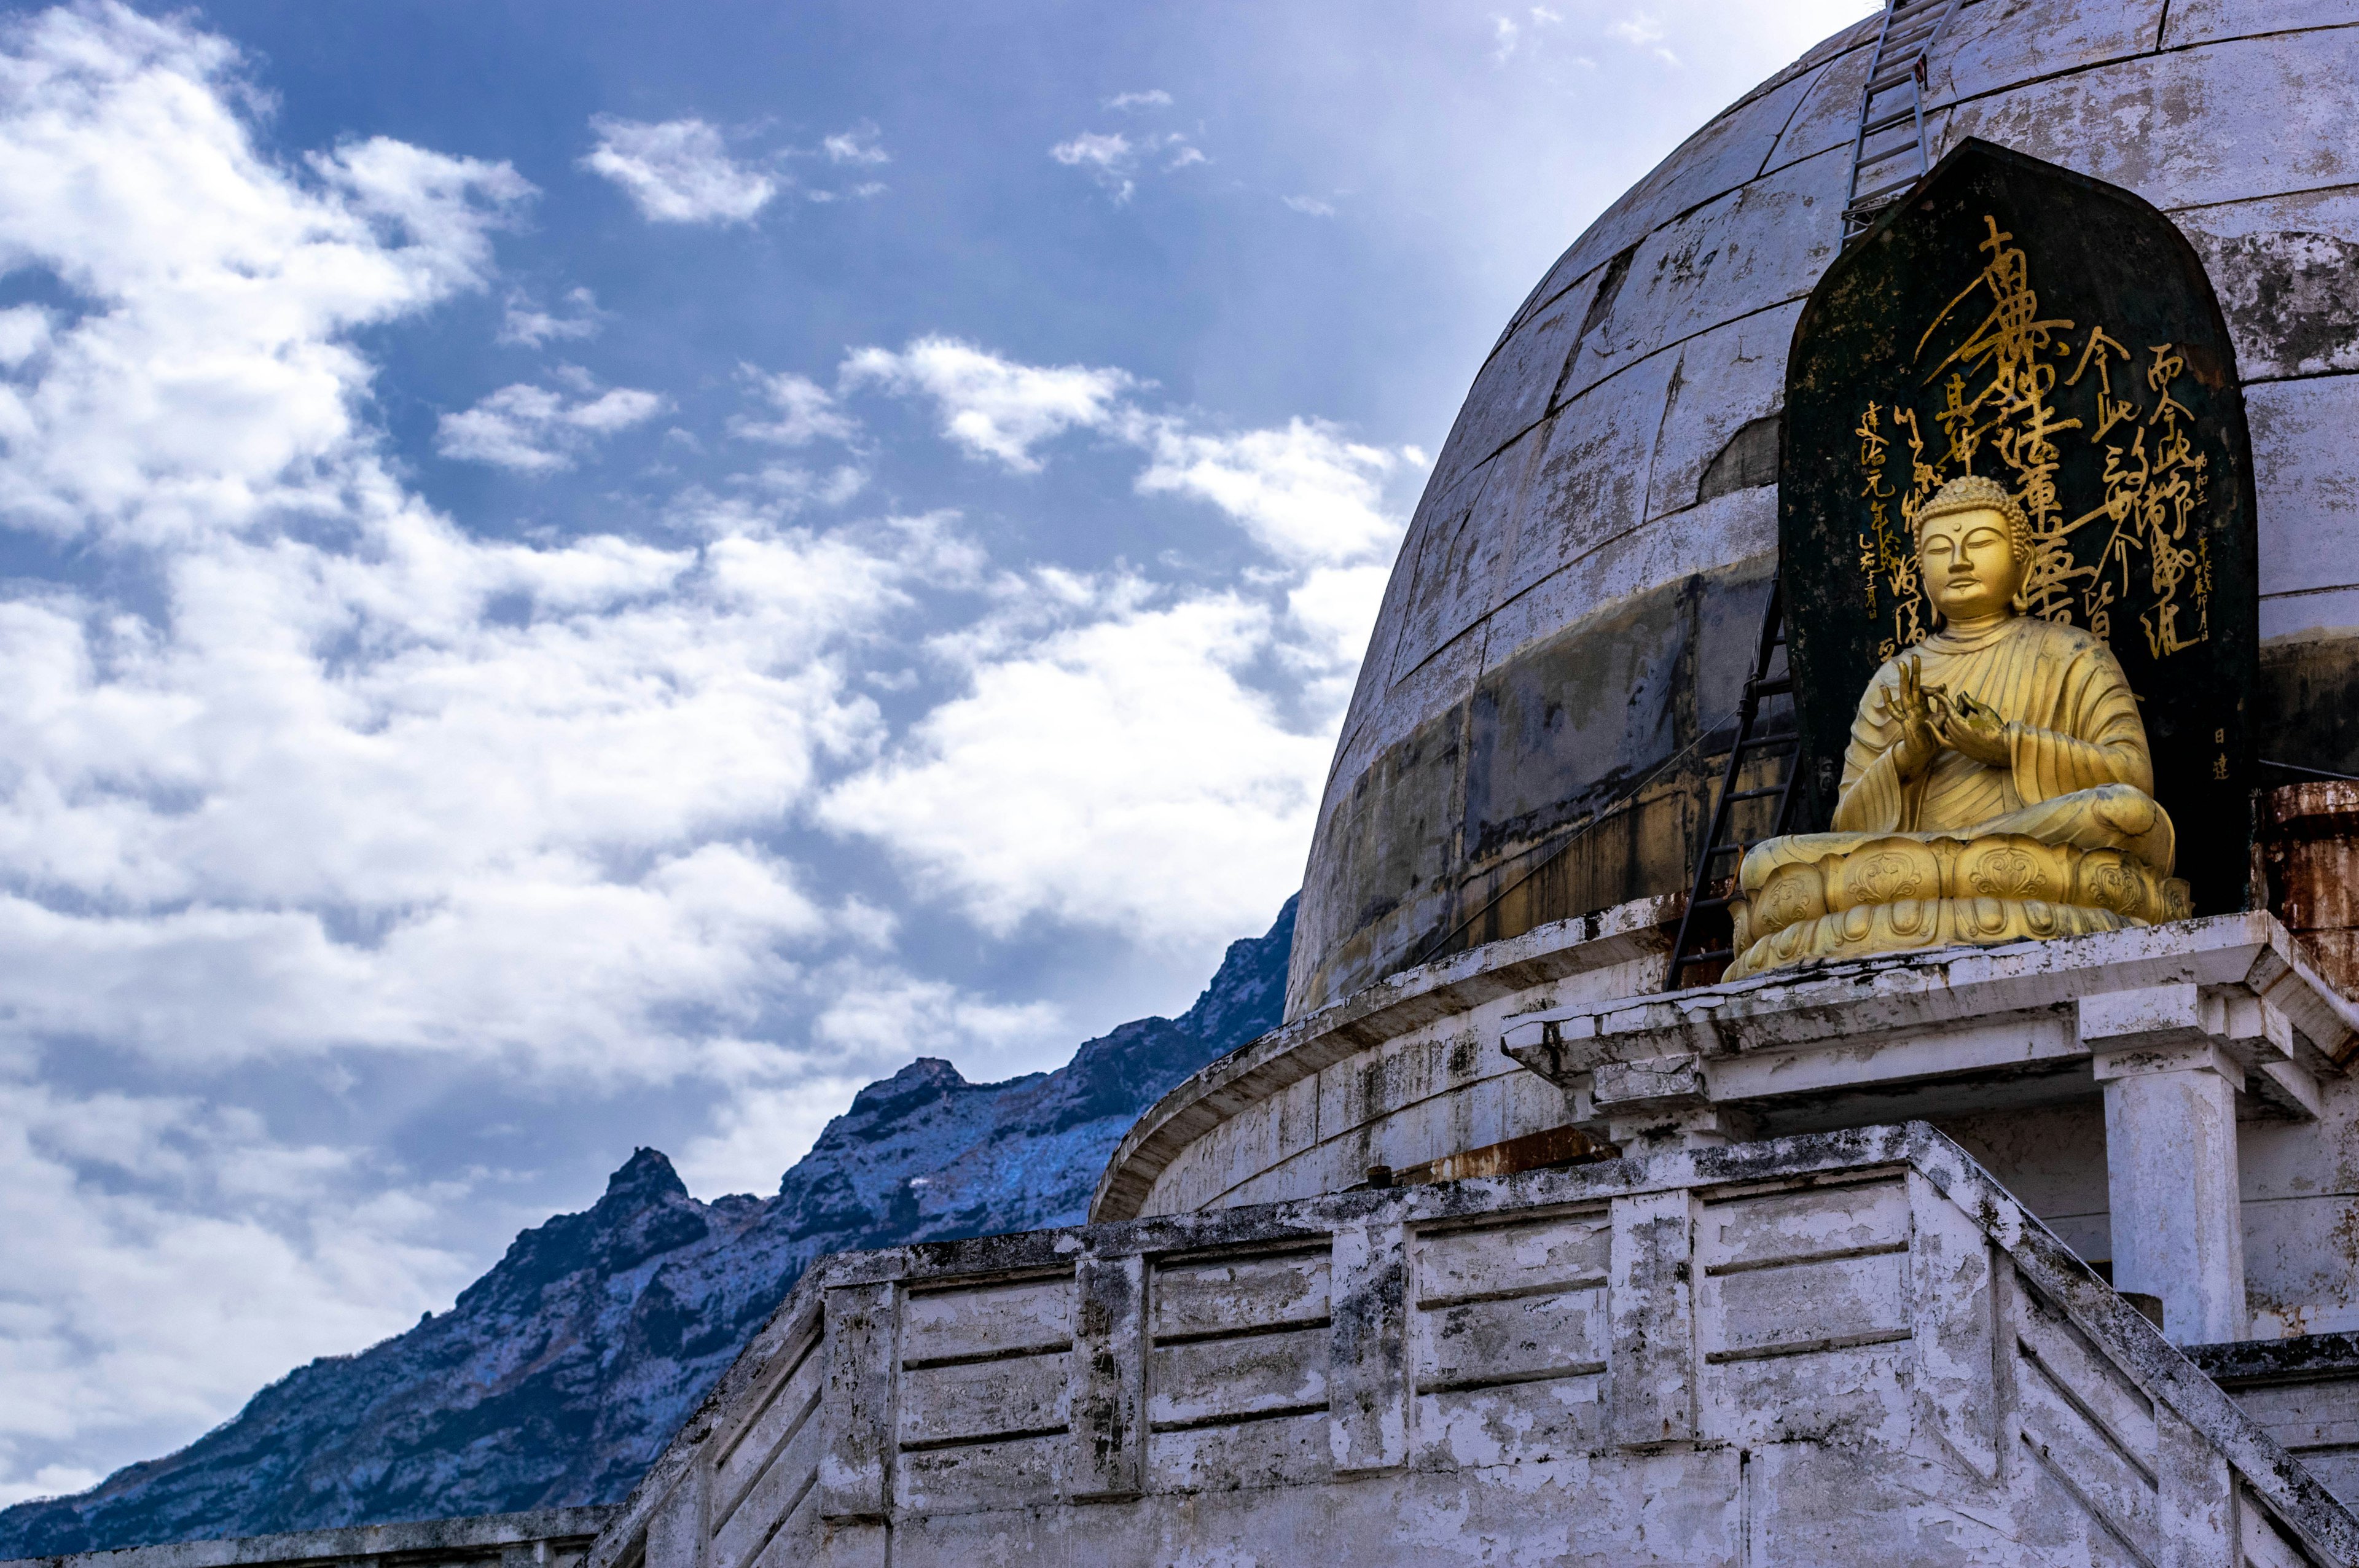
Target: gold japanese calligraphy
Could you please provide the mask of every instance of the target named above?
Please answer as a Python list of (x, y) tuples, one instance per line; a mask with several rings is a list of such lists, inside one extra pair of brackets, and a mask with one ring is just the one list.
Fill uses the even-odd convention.
[[(1974, 475), (2000, 481), (2027, 515), (2034, 551), (2022, 593), (2026, 613), (2112, 639), (2116, 615), (2132, 616), (2150, 656), (2159, 660), (2203, 643), (2211, 636), (2212, 560), (2197, 523), (2208, 497), (2209, 461), (2192, 442), (2189, 410), (2174, 393), (2187, 367), (2171, 342), (2131, 347), (2100, 323), (2043, 314), (2026, 252), (1988, 215), (1980, 273), (1927, 324), (1915, 350), (1920, 364), (1934, 354), (1937, 340), (1961, 339), (1919, 373), (1923, 409), (1880, 400), (1865, 403), (1857, 424), (1862, 511), (1857, 556), (1866, 615), (1878, 623), (1881, 657), (1921, 643), (1933, 631), (1911, 539), (1916, 514), (1950, 480)], [(2102, 493), (2065, 496), (2058, 481), (2068, 442), (2084, 442), (2103, 457)]]

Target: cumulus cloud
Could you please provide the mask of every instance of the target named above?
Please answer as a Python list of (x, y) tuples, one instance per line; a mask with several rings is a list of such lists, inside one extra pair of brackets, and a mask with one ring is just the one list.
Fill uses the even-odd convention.
[(697, 117), (649, 124), (601, 114), (590, 121), (600, 140), (581, 163), (622, 188), (648, 221), (682, 223), (728, 223), (750, 221), (773, 199), (778, 189), (777, 180), (732, 158), (719, 130)]
[[(1204, 429), (1186, 413), (1144, 411), (1131, 397), (1147, 385), (1117, 371), (1025, 366), (969, 344), (934, 340), (897, 355), (866, 349), (849, 361), (888, 389), (935, 398), (950, 439), (1029, 472), (1041, 466), (1034, 447), (1065, 429), (1089, 428), (1139, 450), (1141, 493), (1179, 496), (1212, 505), (1266, 552), (1265, 592), (1170, 592), (1132, 575), (1098, 579), (1044, 570), (1001, 585), (1001, 610), (964, 633), (936, 638), (933, 651), (962, 677), (962, 694), (928, 713), (869, 767), (828, 790), (820, 815), (838, 829), (876, 836), (929, 889), (995, 932), (1037, 917), (1117, 927), (1147, 940), (1201, 941), (1285, 895), (1300, 875), (1299, 858), (1353, 667), (1367, 637), (1403, 523), (1386, 503), (1386, 482), (1424, 467), (1422, 453), (1368, 446), (1318, 420), (1234, 433)], [(1261, 663), (1275, 662), (1302, 684), (1291, 712), (1255, 678)], [(1017, 420), (1006, 406), (1054, 415)], [(931, 379), (908, 367), (936, 364)]]
[[(1548, 52), (1540, 47), (1561, 28), (1565, 18), (1560, 12), (1545, 5), (1527, 6), (1523, 23), (1506, 15), (1494, 16), (1494, 65), (1503, 66), (1520, 50), (1527, 49), (1535, 54)], [(1571, 62), (1585, 67), (1593, 67), (1594, 62), (1585, 56), (1574, 55)]]
[(1114, 414), (1120, 395), (1141, 384), (1122, 370), (1075, 365), (1043, 367), (1014, 362), (957, 339), (927, 335), (897, 352), (876, 347), (857, 349), (844, 361), (842, 374), (847, 385), (875, 384), (896, 392), (920, 394), (933, 400), (940, 413), (944, 435), (973, 456), (992, 460), (1016, 472), (1037, 472), (1043, 466), (1032, 449), (1069, 429), (1103, 427)]
[(881, 130), (874, 122), (864, 121), (851, 128), (822, 138), (821, 150), (830, 162), (839, 165), (876, 166), (893, 161), (881, 144)]
[(224, 1406), (304, 1357), (348, 1351), (407, 1325), (464, 1281), (465, 1263), (424, 1239), (432, 1199), (456, 1196), (451, 1186), (386, 1184), (346, 1150), (273, 1140), (250, 1114), (175, 1096), (62, 1092), (41, 1086), (0, 1081), (0, 1229), (9, 1237), (9, 1281), (0, 1289), (0, 1505), (91, 1485), (95, 1470), (30, 1458), (59, 1440), (94, 1427), (143, 1435), (146, 1451), (159, 1451), (217, 1421)]
[(1609, 24), (1605, 29), (1609, 37), (1647, 53), (1668, 64), (1676, 66), (1680, 63), (1678, 56), (1663, 43), (1666, 34), (1661, 23), (1649, 14), (1636, 13)]
[(1326, 733), (1295, 731), (1244, 676), (1273, 633), (1267, 608), (1225, 593), (1162, 603), (1135, 579), (1041, 585), (1047, 600), (1065, 600), (1071, 623), (1040, 635), (1018, 626), (948, 649), (967, 669), (967, 693), (929, 712), (891, 756), (829, 791), (821, 812), (832, 825), (879, 837), (936, 892), (953, 898), (986, 928), (1006, 933), (1032, 914), (1129, 930), (1152, 939), (1205, 941), (1236, 926), (1243, 911), (1273, 906), (1293, 887), (1331, 741)]
[(653, 417), (666, 406), (666, 399), (652, 392), (626, 387), (571, 397), (541, 386), (517, 383), (494, 392), (469, 410), (442, 416), (438, 425), (437, 451), (448, 459), (484, 463), (527, 473), (543, 473), (568, 468), (598, 440)]
[[(371, 413), (376, 373), (360, 337), (501, 284), (495, 248), (533, 191), (510, 168), (375, 138), (284, 160), (256, 149), (236, 54), (190, 22), (95, 3), (16, 22), (0, 45), (0, 258), (69, 282), (75, 305), (0, 309), (0, 521), (124, 562), (120, 576), (0, 583), (0, 1222), (26, 1263), (0, 1291), (0, 1493), (47, 1489), (85, 1477), (52, 1442), (63, 1424), (112, 1461), (183, 1442), (294, 1357), (363, 1344), (447, 1297), (467, 1268), (438, 1243), (437, 1208), (466, 1195), (277, 1125), (223, 1086), (377, 1063), (582, 1094), (690, 1080), (744, 1091), (690, 1156), (706, 1178), (768, 1182), (845, 1087), (900, 1065), (918, 1029), (985, 1055), (1039, 1048), (1053, 1015), (907, 970), (883, 916), (830, 891), (795, 854), (818, 831), (876, 839), (917, 886), (988, 930), (1066, 920), (1207, 950), (1263, 921), (1294, 883), (1332, 729), (1330, 670), (1359, 578), (1386, 549), (1384, 488), (1408, 463), (1311, 421), (1241, 433), (1143, 403), (1150, 384), (1114, 367), (1030, 365), (944, 336), (852, 351), (833, 389), (792, 372), (747, 372), (758, 406), (735, 430), (778, 462), (675, 497), (645, 538), (582, 531), (527, 543), (471, 532), (410, 490)], [(960, 450), (1017, 473), (1038, 471), (1057, 437), (1082, 430), (1136, 457), (1143, 503), (1206, 505), (1244, 532), (1256, 568), (1228, 589), (998, 566), (949, 514), (799, 525), (809, 509), (858, 494), (867, 460), (787, 461), (862, 434), (843, 399), (863, 392), (920, 399)], [(543, 473), (654, 417), (661, 395), (561, 371), (502, 388), (439, 427), (447, 455)], [(667, 158), (690, 137), (639, 139), (643, 200), (727, 222), (728, 206)], [(152, 1089), (56, 1088), (47, 1064), (93, 1044)], [(510, 341), (545, 345), (597, 319), (586, 295), (554, 311), (509, 298)], [(901, 645), (919, 603), (944, 632), (922, 650)]]
[(1119, 181), (1119, 196), (1126, 199), (1134, 188), (1125, 172), (1134, 165), (1137, 147), (1122, 133), (1084, 133), (1051, 146), (1049, 155), (1060, 164), (1090, 169), (1103, 178)]
[(1293, 565), (1336, 564), (1372, 557), (1397, 543), (1400, 525), (1380, 510), (1383, 481), (1403, 462), (1402, 454), (1350, 440), (1332, 424), (1295, 418), (1285, 427), (1232, 434), (1201, 433), (1178, 418), (1144, 420), (1136, 434), (1152, 460), (1137, 481), (1140, 491), (1186, 493), (1210, 502), (1239, 522), (1266, 550)]
[[(0, 518), (108, 552), (140, 592), (16, 579), (1, 589), (0, 940), (0, 1217), (13, 1265), (0, 1300), (0, 1488), (18, 1497), (85, 1478), (56, 1455), (60, 1431), (109, 1462), (182, 1443), (297, 1357), (361, 1346), (441, 1300), (471, 1268), (426, 1240), (439, 1195), (397, 1171), (273, 1129), (264, 1111), (218, 1098), (223, 1067), (384, 1054), (566, 1086), (725, 1076), (839, 944), (862, 940), (768, 840), (828, 768), (875, 754), (883, 725), (842, 654), (902, 607), (914, 572), (901, 532), (792, 530), (761, 505), (712, 515), (668, 547), (592, 534), (536, 546), (472, 535), (407, 491), (364, 416), (375, 373), (353, 337), (494, 281), (494, 239), (531, 189), (506, 167), (372, 139), (288, 163), (256, 150), (236, 54), (190, 24), (100, 3), (18, 20), (0, 45), (0, 256), (71, 281), (79, 313), (24, 306), (0, 315)], [(534, 470), (652, 414), (654, 395), (572, 381), (499, 392), (444, 430), (458, 451)], [(55, 1089), (43, 1064), (93, 1044), (174, 1093)], [(810, 1067), (850, 1078), (886, 1067), (852, 1042)]]
[(1133, 136), (1121, 133), (1083, 132), (1049, 148), (1051, 157), (1064, 166), (1083, 169), (1112, 193), (1117, 205), (1125, 202), (1136, 193), (1137, 173), (1149, 166), (1169, 172), (1208, 161), (1206, 156), (1182, 135), (1175, 133)]
[(1160, 89), (1119, 92), (1103, 101), (1103, 107), (1114, 111), (1169, 108), (1174, 102), (1171, 93)]
[(47, 266), (102, 306), (69, 325), (21, 314), (13, 319), (19, 373), (0, 389), (0, 516), (55, 535), (155, 546), (333, 503), (315, 460), (353, 438), (353, 407), (370, 374), (344, 336), (484, 283), (494, 233), (531, 189), (510, 168), (369, 140), (310, 160), (308, 181), (262, 163), (218, 90), (185, 91), (231, 77), (238, 62), (222, 41), (110, 5), (43, 15), (18, 30), (0, 120), (0, 155), (12, 173), (0, 186), (0, 241), (16, 265)]
[(598, 309), (593, 291), (582, 287), (568, 291), (563, 300), (572, 313), (563, 316), (536, 308), (527, 297), (518, 293), (508, 297), (496, 341), (535, 349), (554, 341), (594, 338), (603, 325), (604, 313)]
[(766, 374), (748, 365), (740, 370), (775, 410), (775, 417), (762, 420), (743, 416), (732, 417), (728, 427), (732, 433), (744, 438), (800, 448), (821, 438), (849, 442), (858, 435), (859, 422), (841, 408), (832, 394), (810, 378), (793, 372)]

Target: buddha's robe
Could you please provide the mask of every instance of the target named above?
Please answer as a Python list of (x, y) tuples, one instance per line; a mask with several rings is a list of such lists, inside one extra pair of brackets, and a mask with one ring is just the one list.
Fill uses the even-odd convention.
[[(2110, 648), (2093, 634), (2067, 624), (2017, 616), (1967, 636), (1943, 630), (1880, 667), (1855, 715), (1833, 827), (1841, 836), (1899, 833), (1969, 838), (2010, 833), (2084, 849), (2120, 849), (2168, 876), (2175, 853), (2172, 824), (2151, 795), (2154, 772), (2136, 700)], [(1897, 708), (1900, 662), (1917, 656), (1925, 689), (1973, 695), (2007, 720), (2007, 765), (1987, 765), (1945, 746), (1916, 781), (1902, 782), (1892, 752), (1902, 734)]]

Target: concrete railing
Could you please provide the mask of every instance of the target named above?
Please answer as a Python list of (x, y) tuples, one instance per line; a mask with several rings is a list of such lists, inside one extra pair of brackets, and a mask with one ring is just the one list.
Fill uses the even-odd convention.
[(1432, 1564), (1546, 1556), (1636, 1562), (1826, 1563), (2129, 1561), (2180, 1564), (2359, 1563), (2359, 1521), (1953, 1144), (1921, 1123), (1690, 1151), (1562, 1171), (841, 1256), (817, 1265), (676, 1440), (593, 1548), (587, 1568), (778, 1568), (806, 1563), (1291, 1561)]
[(582, 1507), (290, 1532), (59, 1555), (0, 1563), (0, 1568), (282, 1568), (332, 1564), (341, 1568), (579, 1568), (595, 1534), (617, 1511), (610, 1507)]

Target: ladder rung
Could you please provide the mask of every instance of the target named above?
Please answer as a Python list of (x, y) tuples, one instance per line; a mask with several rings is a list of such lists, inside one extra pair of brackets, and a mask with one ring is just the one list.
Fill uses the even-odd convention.
[(1773, 735), (1758, 739), (1748, 736), (1737, 741), (1735, 749), (1745, 752), (1760, 752), (1772, 747), (1791, 748), (1796, 744), (1796, 738), (1789, 735)]
[(1692, 902), (1687, 906), (1690, 913), (1701, 910), (1721, 908), (1724, 907), (1732, 901), (1725, 897), (1712, 897)]
[[(1854, 172), (1853, 206), (1875, 200), (1877, 193), (1886, 189), (1902, 190), (1922, 177), (1925, 171), (1919, 148), (1911, 145), (1886, 153), (1869, 155), (1858, 160)], [(1886, 178), (1895, 168), (1906, 170), (1894, 178)]]
[(1882, 118), (1866, 124), (1862, 130), (1863, 137), (1876, 135), (1905, 124), (1913, 127), (1919, 111), (1913, 103), (1909, 108), (1888, 114)]
[(1717, 948), (1689, 955), (1680, 960), (1680, 968), (1719, 960), (1726, 960), (1734, 957), (1733, 950), (1726, 948)]
[(1906, 190), (1922, 178), (1922, 169), (1902, 178), (1858, 194), (1853, 199), (1852, 207), (1854, 211), (1883, 197)]
[(1941, 19), (1937, 16), (1930, 16), (1920, 12), (1918, 16), (1911, 17), (1896, 30), (1887, 34), (1881, 52), (1885, 59), (1894, 59), (1936, 30)]
[(1741, 801), (1772, 797), (1783, 795), (1785, 787), (1780, 785), (1734, 792), (1723, 797), (1723, 804), (1731, 804)]
[(1920, 54), (1884, 75), (1872, 79), (1865, 89), (1865, 95), (1871, 99), (1915, 80), (1919, 64), (1926, 57)]
[(1758, 678), (1748, 681), (1748, 688), (1757, 696), (1774, 696), (1791, 693), (1793, 684), (1791, 675)]
[(1904, 157), (1914, 158), (1922, 166), (1923, 150), (1911, 126), (1907, 128), (1896, 127), (1881, 134), (1889, 137), (1900, 133), (1890, 145), (1880, 147), (1861, 146), (1858, 150), (1854, 167), (1854, 178), (1873, 168)]

